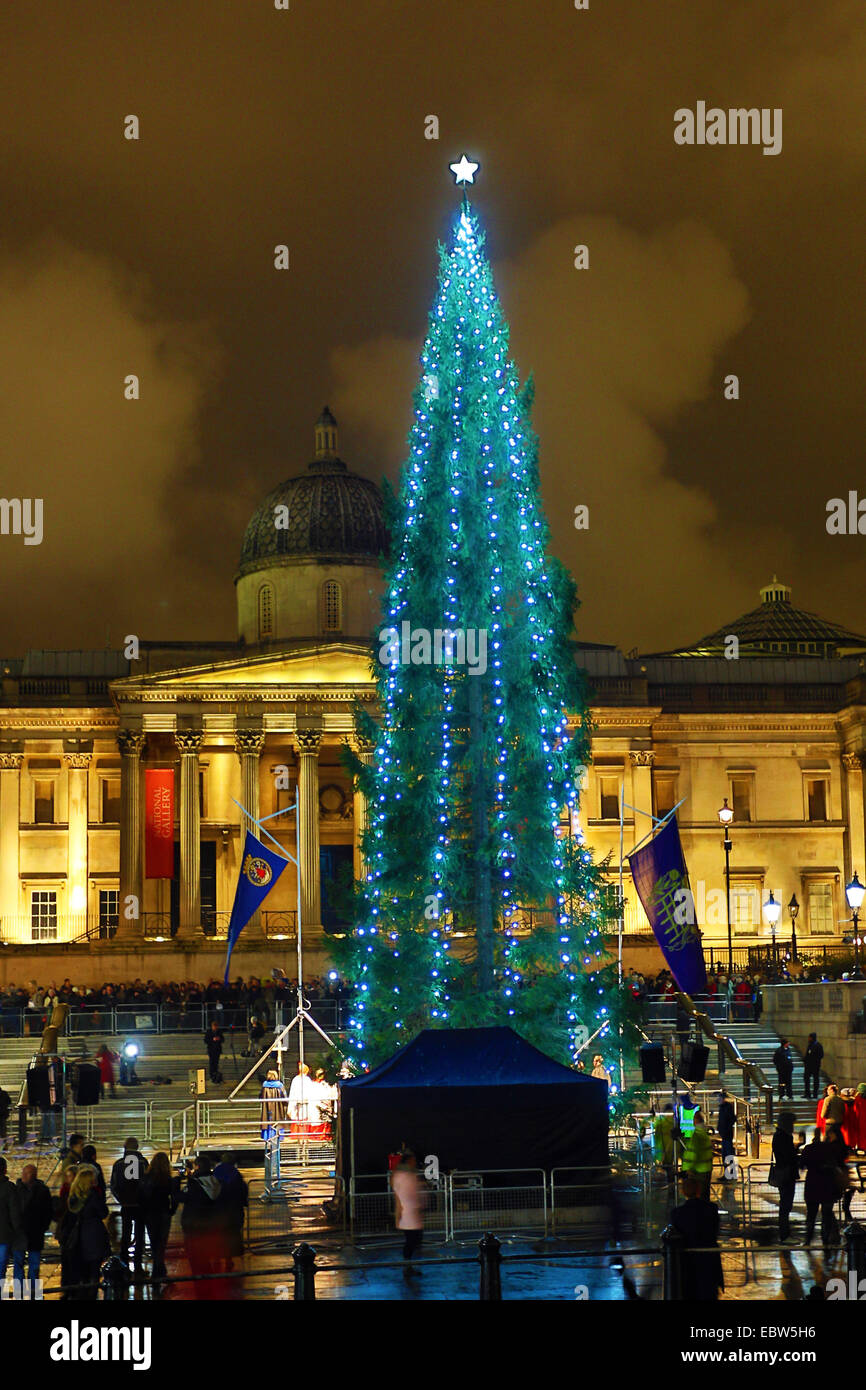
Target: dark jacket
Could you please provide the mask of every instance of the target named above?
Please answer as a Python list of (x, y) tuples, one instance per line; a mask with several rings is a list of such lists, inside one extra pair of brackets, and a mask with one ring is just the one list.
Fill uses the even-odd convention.
[(146, 1159), (136, 1151), (126, 1151), (113, 1165), (110, 1182), (110, 1190), (121, 1206), (126, 1207), (139, 1205), (139, 1186), (147, 1167)]
[(139, 1203), (144, 1213), (145, 1221), (152, 1221), (163, 1216), (171, 1217), (177, 1209), (179, 1202), (179, 1181), (173, 1177), (168, 1185), (158, 1184), (149, 1172), (142, 1178), (139, 1188)]
[(221, 1030), (217, 1029), (216, 1033), (210, 1030), (204, 1034), (204, 1040), (208, 1053), (217, 1052), (221, 1052), (224, 1040), (224, 1036)]
[(832, 1159), (832, 1151), (828, 1154), (828, 1147), (824, 1142), (814, 1141), (803, 1149), (800, 1160), (805, 1172), (804, 1197), (806, 1202), (821, 1204), (834, 1201), (837, 1195), (837, 1187)]
[(212, 1175), (193, 1175), (188, 1179), (185, 1189), (181, 1192), (180, 1199), (182, 1206), (181, 1226), (185, 1234), (190, 1234), (213, 1230), (222, 1223), (223, 1210), (219, 1203), (221, 1187), (218, 1179)]
[(799, 1174), (799, 1160), (797, 1147), (792, 1135), (779, 1127), (773, 1135), (772, 1144), (772, 1155), (777, 1185), (781, 1186), (791, 1182), (795, 1182)]
[(24, 1228), (19, 1198), (16, 1187), (6, 1175), (0, 1178), (0, 1245), (8, 1245), (17, 1250), (24, 1249)]
[(724, 1288), (721, 1255), (713, 1252), (694, 1254), (689, 1252), (690, 1247), (717, 1246), (719, 1231), (719, 1211), (715, 1204), (703, 1198), (690, 1198), (671, 1213), (671, 1223), (684, 1239), (686, 1248), (683, 1260), (683, 1291), (685, 1299), (699, 1301), (711, 1301), (716, 1298), (719, 1289)]
[(805, 1049), (803, 1062), (805, 1071), (819, 1071), (824, 1054), (824, 1050), (820, 1042), (816, 1041), (813, 1043), (809, 1043)]
[(58, 1230), (58, 1237), (64, 1256), (71, 1257), (87, 1262), (101, 1261), (110, 1254), (110, 1241), (104, 1223), (108, 1210), (105, 1200), (98, 1191), (92, 1189), (82, 1207), (76, 1211), (69, 1206)]
[(11, 1098), (7, 1092), (0, 1086), (0, 1121), (7, 1119), (11, 1106)]
[(733, 1138), (736, 1119), (736, 1112), (733, 1102), (725, 1100), (720, 1104), (718, 1114), (718, 1133), (723, 1138), (729, 1139)]
[(780, 1045), (773, 1054), (773, 1062), (779, 1076), (790, 1078), (793, 1072), (793, 1059), (789, 1048)]
[(27, 1250), (38, 1251), (43, 1249), (46, 1232), (53, 1218), (53, 1202), (51, 1194), (46, 1184), (37, 1178), (31, 1184), (25, 1184), (20, 1178), (15, 1185), (18, 1196)]

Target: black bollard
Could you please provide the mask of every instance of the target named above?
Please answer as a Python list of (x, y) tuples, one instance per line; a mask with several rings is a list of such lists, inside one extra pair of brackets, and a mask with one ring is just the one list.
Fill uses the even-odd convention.
[(854, 1272), (858, 1288), (860, 1280), (866, 1277), (866, 1230), (860, 1222), (854, 1220), (845, 1228), (844, 1235), (847, 1253), (847, 1265), (849, 1274)]
[(99, 1275), (99, 1283), (105, 1301), (113, 1301), (126, 1300), (131, 1279), (130, 1273), (128, 1268), (118, 1256), (111, 1256), (101, 1265)]
[(306, 1243), (301, 1243), (293, 1249), (292, 1256), (294, 1264), (294, 1300), (314, 1301), (316, 1297), (315, 1288), (315, 1279), (316, 1269), (315, 1264), (316, 1250)]
[(501, 1243), (494, 1234), (487, 1232), (479, 1242), (480, 1272), (480, 1301), (502, 1301), (501, 1282)]
[(683, 1301), (683, 1261), (684, 1237), (670, 1224), (662, 1233), (661, 1238), (663, 1257), (663, 1301)]

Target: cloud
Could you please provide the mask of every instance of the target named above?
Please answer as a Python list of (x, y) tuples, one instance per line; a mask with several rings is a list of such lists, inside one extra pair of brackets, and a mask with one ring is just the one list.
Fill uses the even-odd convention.
[[(31, 255), (0, 258), (0, 437), (4, 442), (3, 496), (43, 499), (44, 538), (40, 546), (24, 546), (20, 537), (0, 536), (0, 565), (5, 589), (26, 592), (26, 604), (8, 610), (3, 634), (7, 651), (33, 646), (98, 645), (110, 627), (115, 646), (126, 632), (139, 631), (129, 602), (136, 589), (154, 590), (169, 564), (165, 522), (174, 477), (196, 457), (199, 418), (219, 357), (210, 335), (204, 327), (161, 321), (150, 312), (146, 284), (109, 262), (54, 239), (43, 241)], [(140, 379), (140, 400), (124, 399), (124, 378), (132, 373)], [(80, 601), (74, 614), (67, 611), (70, 592)]]
[[(751, 592), (732, 577), (731, 538), (719, 531), (715, 506), (705, 488), (670, 477), (665, 432), (689, 406), (722, 389), (723, 351), (749, 319), (748, 297), (723, 243), (698, 221), (688, 220), (641, 234), (609, 216), (567, 217), (549, 228), (512, 261), (493, 268), (511, 331), (511, 348), (522, 377), (532, 370), (536, 385), (534, 423), (540, 437), (541, 482), (555, 550), (575, 574), (583, 607), (577, 625), (581, 637), (649, 648), (698, 636), (709, 627), (706, 590), (714, 575), (724, 575), (726, 617), (755, 604)], [(402, 460), (420, 343), (388, 335), (334, 351), (335, 403), (388, 458)], [(573, 247), (589, 246), (590, 269), (573, 269)], [(589, 506), (589, 531), (574, 530), (574, 507)], [(676, 612), (671, 612), (670, 594), (677, 594)]]

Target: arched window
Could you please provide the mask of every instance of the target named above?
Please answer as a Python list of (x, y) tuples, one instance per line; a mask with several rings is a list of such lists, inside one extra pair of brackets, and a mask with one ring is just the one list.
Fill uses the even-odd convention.
[(260, 641), (272, 638), (274, 631), (274, 617), (273, 590), (271, 584), (265, 584), (260, 587), (258, 594), (258, 633)]
[(322, 628), (324, 632), (338, 633), (342, 631), (343, 621), (342, 587), (338, 581), (328, 580), (322, 585)]

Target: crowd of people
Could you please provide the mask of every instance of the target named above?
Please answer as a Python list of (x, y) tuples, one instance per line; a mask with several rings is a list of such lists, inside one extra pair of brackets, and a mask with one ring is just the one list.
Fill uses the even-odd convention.
[[(96, 1010), (125, 1005), (157, 1006), (162, 1004), (175, 1006), (206, 1005), (229, 1007), (249, 1007), (272, 1017), (276, 1004), (294, 1002), (297, 995), (297, 980), (284, 975), (280, 979), (240, 978), (226, 985), (214, 978), (207, 982), (186, 981), (162, 983), (149, 979), (96, 985), (75, 984), (67, 977), (59, 985), (53, 980), (44, 986), (32, 980), (20, 986), (11, 981), (0, 989), (0, 1011), (24, 1011), (41, 1014), (49, 1012), (55, 1003), (65, 1003), (73, 1010)], [(349, 989), (333, 971), (324, 977), (314, 977), (304, 982), (303, 993), (310, 1002), (341, 1001), (349, 997)]]
[(842, 1239), (836, 1209), (839, 1204), (844, 1221), (850, 1221), (853, 1192), (866, 1190), (857, 1153), (866, 1147), (866, 1083), (845, 1092), (831, 1083), (817, 1106), (816, 1124), (808, 1141), (804, 1129), (794, 1138), (795, 1114), (787, 1110), (780, 1112), (772, 1142), (772, 1160), (768, 1181), (778, 1191), (780, 1244), (800, 1244), (800, 1239), (791, 1235), (790, 1218), (794, 1203), (797, 1183), (802, 1174), (804, 1180), (803, 1196), (806, 1218), (804, 1240), (807, 1246), (812, 1243), (819, 1211), (821, 1220), (821, 1239), (825, 1255), (828, 1259)]
[[(707, 968), (707, 989), (692, 996), (698, 1006), (720, 1000), (728, 1000), (732, 1019), (736, 1021), (756, 1021), (760, 1018), (763, 1006), (761, 985), (769, 982), (762, 972), (734, 972), (730, 977), (719, 967)], [(632, 970), (626, 977), (626, 986), (637, 1001), (643, 1002), (651, 998), (675, 999), (678, 987), (670, 971), (662, 968), (655, 977), (648, 978), (637, 970)]]
[(114, 1199), (120, 1214), (118, 1251), (134, 1282), (142, 1278), (145, 1244), (149, 1245), (155, 1293), (164, 1293), (168, 1287), (166, 1258), (172, 1221), (178, 1208), (185, 1255), (192, 1276), (221, 1276), (192, 1283), (194, 1298), (224, 1298), (232, 1296), (230, 1274), (243, 1251), (243, 1230), (249, 1189), (230, 1154), (215, 1166), (207, 1155), (187, 1164), (183, 1177), (173, 1171), (167, 1154), (158, 1151), (148, 1162), (140, 1152), (137, 1139), (129, 1137), (106, 1179), (95, 1149), (81, 1134), (72, 1134), (63, 1160), (62, 1183), (53, 1196), (32, 1164), (26, 1164), (16, 1184), (8, 1178), (6, 1160), (0, 1157), (0, 1287), (11, 1261), (14, 1281), (28, 1285), (34, 1298), (47, 1236), (50, 1231), (59, 1246), (62, 1298), (96, 1300), (102, 1265), (112, 1252), (108, 1196)]

